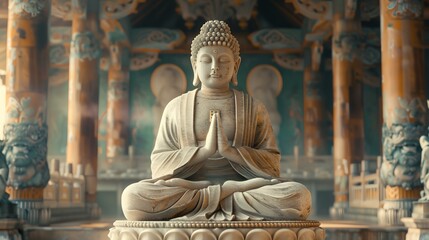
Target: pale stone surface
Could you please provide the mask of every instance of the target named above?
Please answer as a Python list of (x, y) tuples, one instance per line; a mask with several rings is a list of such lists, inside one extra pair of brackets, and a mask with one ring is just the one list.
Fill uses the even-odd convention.
[(122, 206), (125, 217), (129, 220), (141, 221), (154, 220), (274, 220), (304, 220), (309, 215), (311, 206), (311, 195), (307, 188), (301, 184), (293, 182), (284, 182), (278, 179), (280, 170), (280, 155), (267, 111), (264, 105), (242, 92), (230, 89), (230, 82), (237, 86), (237, 74), (240, 63), (238, 42), (230, 32), (228, 25), (220, 21), (208, 21), (201, 29), (200, 34), (196, 36), (191, 47), (191, 61), (194, 72), (194, 85), (202, 84), (201, 89), (193, 90), (174, 99), (166, 106), (161, 121), (158, 134), (151, 158), (152, 179), (140, 181), (129, 186), (124, 190), (122, 197)]
[(429, 219), (417, 218), (402, 218), (402, 221), (408, 229), (407, 235), (406, 236), (406, 240), (418, 240), (429, 239)]
[(154, 240), (170, 239), (191, 240), (281, 240), (287, 239), (294, 240), (325, 240), (325, 231), (319, 227), (320, 223), (316, 221), (307, 220), (309, 221), (169, 221), (115, 221), (114, 228), (110, 228), (109, 237), (112, 240), (123, 240), (127, 239)]

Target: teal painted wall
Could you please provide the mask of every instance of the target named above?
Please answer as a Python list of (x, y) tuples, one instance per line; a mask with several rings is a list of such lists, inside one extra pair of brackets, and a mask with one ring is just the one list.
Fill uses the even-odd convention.
[[(246, 78), (251, 69), (260, 64), (270, 64), (279, 70), (283, 79), (283, 87), (278, 99), (278, 107), (282, 120), (278, 137), (278, 145), (283, 155), (292, 155), (294, 145), (299, 146), (301, 154), (303, 147), (303, 100), (302, 85), (303, 72), (287, 70), (279, 66), (274, 62), (271, 54), (242, 54), (242, 60), (238, 76), (239, 84), (237, 88), (246, 92)], [(150, 89), (150, 80), (153, 70), (161, 64), (175, 64), (185, 72), (188, 84), (188, 90), (194, 89), (191, 82), (193, 75), (189, 59), (189, 54), (161, 54), (157, 63), (144, 70), (130, 72), (130, 125), (134, 133), (130, 137), (130, 141), (135, 147), (135, 153), (140, 156), (149, 158), (154, 142), (152, 106), (156, 100)], [(67, 109), (68, 81), (49, 87), (48, 102), (48, 123), (49, 127), (48, 146), (48, 156), (64, 156), (66, 152), (67, 134)], [(379, 103), (380, 89), (366, 86), (364, 92), (365, 110), (365, 142), (366, 153), (370, 155), (376, 155), (380, 153), (380, 139), (378, 122), (379, 116)], [(99, 155), (101, 159), (105, 157), (107, 83), (107, 74), (104, 70), (100, 73), (99, 128)], [(332, 72), (324, 72), (324, 82), (322, 91), (328, 116), (332, 116)], [(328, 133), (328, 137), (326, 147), (329, 154), (332, 144), (332, 118), (328, 117), (324, 124)]]

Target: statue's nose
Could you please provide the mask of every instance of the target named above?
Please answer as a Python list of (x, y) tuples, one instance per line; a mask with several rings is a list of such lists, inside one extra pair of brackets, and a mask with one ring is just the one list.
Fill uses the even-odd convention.
[(219, 67), (217, 63), (215, 62), (217, 61), (213, 61), (211, 69), (213, 71), (218, 71), (219, 69)]

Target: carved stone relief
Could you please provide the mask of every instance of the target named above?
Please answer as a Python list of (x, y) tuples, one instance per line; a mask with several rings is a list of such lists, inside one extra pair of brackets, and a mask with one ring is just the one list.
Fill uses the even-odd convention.
[(19, 0), (11, 0), (9, 4), (9, 11), (11, 11), (15, 14), (24, 15), (28, 15), (32, 17), (35, 17), (42, 13), (45, 7), (49, 5), (47, 0), (29, 0), (25, 1)]
[(72, 59), (75, 58), (75, 59), (84, 60), (92, 60), (98, 58), (101, 54), (98, 42), (96, 38), (93, 33), (88, 31), (89, 32), (82, 32), (74, 33), (72, 37), (70, 53)]
[(362, 42), (362, 38), (360, 34), (359, 33), (351, 32), (343, 32), (338, 35), (339, 36), (334, 36), (333, 41), (334, 46), (333, 50), (333, 54), (334, 58), (338, 58), (340, 60), (344, 60), (353, 61), (357, 55), (358, 53), (358, 49), (361, 48)]
[(383, 128), (383, 142), (384, 158), (381, 166), (380, 177), (385, 185), (394, 186), (399, 186), (408, 189), (419, 187), (421, 185), (420, 180), (420, 158), (421, 148), (419, 144), (419, 137), (426, 134), (426, 129), (422, 124), (408, 123), (395, 123), (390, 126), (384, 125)]
[(387, 9), (391, 12), (392, 16), (396, 18), (418, 18), (422, 16), (423, 12), (423, 1), (419, 0), (389, 0), (389, 4), (387, 5)]

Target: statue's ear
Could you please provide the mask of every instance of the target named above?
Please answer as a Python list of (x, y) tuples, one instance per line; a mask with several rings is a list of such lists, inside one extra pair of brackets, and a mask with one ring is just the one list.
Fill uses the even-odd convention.
[(234, 86), (237, 86), (238, 84), (238, 78), (237, 80), (238, 70), (241, 62), (241, 58), (239, 56), (238, 58), (235, 62), (234, 69), (234, 73), (232, 77), (232, 82)]
[(198, 74), (196, 70), (196, 62), (194, 61), (193, 60), (191, 56), (190, 59), (193, 71), (194, 76), (193, 80), (193, 84), (195, 87), (199, 85), (200, 83), (200, 78), (199, 80)]

